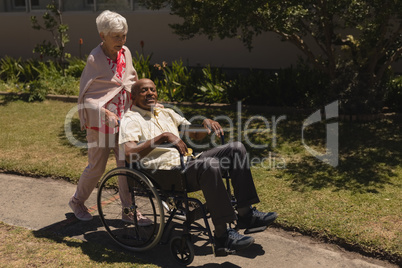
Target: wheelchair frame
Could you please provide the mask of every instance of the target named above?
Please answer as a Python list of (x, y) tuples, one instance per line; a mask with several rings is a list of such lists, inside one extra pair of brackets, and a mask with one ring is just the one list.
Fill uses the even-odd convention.
[[(100, 218), (106, 230), (113, 240), (122, 247), (135, 252), (148, 251), (158, 244), (168, 244), (162, 241), (163, 235), (167, 235), (169, 241), (171, 228), (178, 226), (183, 229), (183, 235), (170, 238), (170, 251), (174, 259), (183, 265), (188, 265), (193, 261), (195, 253), (191, 238), (191, 230), (206, 232), (215, 256), (225, 256), (235, 252), (224, 248), (215, 249), (215, 243), (208, 219), (208, 212), (203, 203), (197, 198), (189, 197), (186, 184), (186, 176), (183, 156), (180, 156), (182, 170), (159, 170), (155, 173), (135, 168), (122, 167), (113, 169), (104, 175), (100, 183), (97, 198), (97, 202)], [(119, 180), (126, 180), (131, 198), (131, 204), (122, 205), (119, 195)], [(142, 215), (151, 219), (153, 223), (149, 226), (141, 226), (136, 217), (138, 210)], [(228, 193), (232, 198), (232, 204), (236, 207), (236, 201), (231, 192), (228, 171), (224, 176)], [(173, 181), (166, 185), (166, 176), (169, 172), (178, 177)], [(202, 218), (205, 226), (194, 225), (195, 221)], [(182, 224), (177, 223), (173, 224), (175, 217), (184, 220)], [(165, 222), (165, 210), (168, 216)], [(222, 144), (225, 139), (222, 135)], [(124, 221), (123, 218), (130, 219)]]

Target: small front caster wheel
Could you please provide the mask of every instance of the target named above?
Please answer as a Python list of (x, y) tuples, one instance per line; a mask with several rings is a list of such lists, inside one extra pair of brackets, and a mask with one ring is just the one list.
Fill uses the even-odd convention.
[(183, 265), (187, 265), (191, 264), (194, 258), (195, 253), (194, 252), (194, 247), (190, 240), (184, 236), (181, 237), (179, 236), (172, 238), (170, 242), (170, 247), (171, 253), (174, 259), (178, 262)]

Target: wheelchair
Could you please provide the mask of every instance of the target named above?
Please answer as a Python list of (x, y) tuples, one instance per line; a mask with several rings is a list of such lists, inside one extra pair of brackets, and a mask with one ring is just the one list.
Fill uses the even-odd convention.
[[(182, 265), (188, 265), (193, 261), (195, 253), (191, 237), (191, 231), (200, 231), (206, 234), (215, 256), (226, 256), (235, 252), (225, 248), (216, 248), (214, 240), (208, 220), (209, 216), (207, 206), (199, 198), (191, 197), (186, 185), (186, 173), (182, 172), (185, 168), (183, 155), (181, 155), (181, 169), (165, 170), (151, 170), (141, 169), (137, 166), (115, 168), (104, 175), (98, 189), (97, 202), (100, 218), (107, 232), (114, 241), (122, 247), (131, 251), (138, 252), (149, 250), (158, 244), (169, 244), (171, 254), (176, 261)], [(118, 183), (119, 179), (127, 181), (128, 189), (131, 200), (130, 205), (123, 205), (120, 199)], [(136, 216), (138, 211), (153, 222), (148, 226), (140, 226)], [(228, 172), (223, 176), (226, 181), (227, 190), (232, 199), (232, 204), (236, 209), (236, 201), (231, 190)], [(172, 229), (177, 227), (183, 231), (181, 235), (170, 238)], [(204, 225), (196, 224), (196, 220), (202, 220)], [(122, 217), (130, 217), (130, 221), (123, 221)], [(262, 231), (266, 229), (257, 230)]]

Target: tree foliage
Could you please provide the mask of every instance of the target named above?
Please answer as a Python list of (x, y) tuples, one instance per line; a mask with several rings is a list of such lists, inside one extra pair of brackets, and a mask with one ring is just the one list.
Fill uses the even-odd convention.
[(39, 23), (39, 22), (36, 16), (31, 16), (31, 24), (33, 29), (38, 30), (44, 30), (50, 32), (54, 41), (52, 42), (44, 40), (42, 44), (38, 44), (33, 51), (34, 53), (38, 53), (42, 56), (48, 56), (56, 59), (60, 64), (64, 64), (66, 58), (70, 55), (64, 52), (66, 43), (70, 41), (67, 32), (69, 28), (68, 25), (63, 23), (62, 14), (54, 2), (46, 6), (47, 11), (42, 16), (43, 20), (43, 24)]
[(158, 9), (168, 6), (173, 14), (183, 18), (183, 22), (170, 25), (174, 31), (184, 39), (188, 39), (198, 35), (206, 35), (209, 39), (220, 38), (239, 38), (248, 49), (252, 49), (253, 38), (265, 32), (273, 32), (279, 35), (283, 41), (288, 41), (295, 45), (316, 69), (328, 76), (332, 82), (328, 94), (330, 98), (341, 98), (347, 106), (360, 105), (367, 107), (375, 106), (376, 101), (382, 93), (381, 82), (393, 63), (401, 58), (402, 48), (402, 1), (398, 0), (274, 0), (267, 1), (257, 0), (252, 1), (234, 0), (140, 0), (143, 4), (152, 9)]

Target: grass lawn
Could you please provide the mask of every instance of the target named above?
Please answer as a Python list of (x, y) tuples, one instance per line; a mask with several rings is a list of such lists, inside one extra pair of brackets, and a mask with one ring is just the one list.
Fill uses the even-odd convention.
[[(402, 213), (401, 209), (402, 155), (401, 119), (391, 116), (372, 122), (339, 122), (339, 165), (335, 167), (325, 164), (309, 154), (302, 143), (301, 132), (303, 121), (310, 113), (289, 114), (278, 112), (263, 112), (244, 109), (239, 115), (234, 109), (189, 108), (181, 107), (184, 114), (189, 118), (198, 114), (210, 117), (221, 115), (220, 121), (225, 128), (230, 126), (227, 117), (234, 120), (228, 139), (238, 139), (239, 135), (238, 128), (242, 125), (241, 138), (249, 147), (250, 157), (255, 165), (252, 169), (261, 202), (257, 207), (262, 210), (272, 210), (279, 213), (277, 224), (285, 229), (312, 235), (373, 256), (378, 256), (397, 262), (402, 260)], [(76, 183), (87, 162), (86, 149), (74, 147), (66, 137), (64, 129), (65, 116), (76, 104), (53, 101), (45, 101), (41, 103), (28, 103), (20, 101), (7, 101), (3, 99), (0, 103), (0, 170), (28, 175), (59, 177), (64, 178)], [(305, 129), (304, 136), (306, 145), (319, 152), (325, 153), (326, 138), (325, 123), (317, 123)], [(85, 134), (79, 130), (79, 121), (75, 116), (71, 124), (75, 139), (85, 141)], [(108, 169), (115, 167), (112, 158), (110, 158)], [(256, 113), (264, 117), (255, 117)]]
[(160, 267), (155, 265), (145, 263), (122, 251), (118, 252), (108, 249), (102, 246), (67, 237), (58, 237), (55, 235), (51, 237), (47, 234), (43, 235), (37, 232), (30, 231), (20, 227), (14, 227), (6, 225), (0, 222), (0, 253), (1, 267), (11, 267), (15, 268), (32, 267), (117, 267), (138, 267), (145, 268)]

